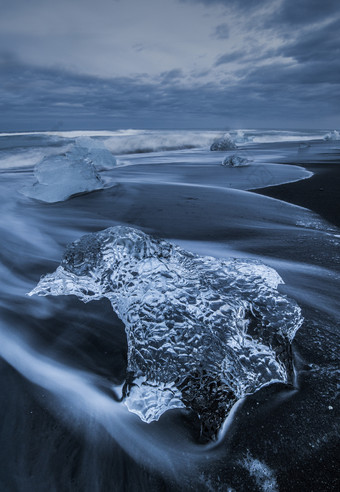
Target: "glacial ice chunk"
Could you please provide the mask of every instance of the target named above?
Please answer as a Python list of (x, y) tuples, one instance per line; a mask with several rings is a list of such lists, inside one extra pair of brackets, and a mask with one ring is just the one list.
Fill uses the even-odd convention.
[(234, 141), (228, 133), (226, 133), (223, 137), (217, 138), (212, 144), (210, 148), (211, 151), (222, 151), (233, 150), (237, 149), (237, 147)]
[(230, 167), (237, 167), (246, 166), (250, 164), (251, 160), (238, 154), (234, 154), (225, 157), (222, 163), (223, 166)]
[(302, 322), (301, 310), (296, 303), (278, 291), (278, 286), (284, 282), (275, 270), (255, 260), (229, 258), (225, 259), (198, 256), (166, 241), (150, 236), (139, 230), (122, 225), (84, 236), (68, 246), (61, 263), (54, 273), (45, 275), (29, 295), (77, 295), (84, 303), (105, 297), (109, 299), (114, 310), (125, 324), (128, 346), (128, 366), (124, 393), (126, 407), (147, 422), (156, 420), (169, 408), (190, 408), (200, 417), (202, 439), (209, 439), (215, 436), (235, 401), (273, 382), (290, 383), (292, 375), (290, 344)]
[(103, 142), (99, 141), (87, 136), (81, 136), (76, 139), (74, 149), (78, 153), (84, 152), (84, 157), (92, 162), (98, 170), (101, 169), (105, 170), (107, 169), (111, 169), (117, 165), (117, 160), (113, 155), (105, 146)]
[(101, 142), (93, 140), (89, 137), (79, 137), (74, 145), (64, 154), (59, 155), (46, 158), (35, 166), (34, 173), (37, 180), (33, 185), (24, 187), (21, 191), (26, 196), (51, 203), (62, 201), (73, 195), (98, 190), (103, 188), (104, 184), (97, 171), (99, 169), (106, 169), (114, 167), (117, 163), (115, 158), (107, 148)]
[(33, 185), (24, 187), (21, 191), (26, 196), (50, 203), (63, 201), (76, 194), (102, 189), (104, 185), (93, 164), (80, 158), (76, 158), (71, 154), (67, 154), (46, 158), (40, 163), (36, 165), (34, 173), (37, 180)]

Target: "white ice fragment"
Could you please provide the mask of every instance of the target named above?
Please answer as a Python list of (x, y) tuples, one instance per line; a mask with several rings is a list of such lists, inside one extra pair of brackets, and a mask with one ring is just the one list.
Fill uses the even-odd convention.
[(124, 402), (130, 412), (137, 414), (142, 421), (149, 423), (152, 421), (157, 421), (164, 412), (170, 409), (181, 408), (185, 408), (182, 398), (181, 392), (177, 389), (174, 383), (155, 383), (149, 382), (144, 378), (141, 377), (133, 381), (134, 383), (127, 397)]
[(250, 164), (251, 160), (236, 153), (229, 156), (226, 156), (222, 162), (222, 165), (226, 167), (238, 167), (247, 166)]
[(220, 151), (235, 150), (237, 147), (234, 141), (228, 132), (223, 137), (217, 138), (212, 144), (210, 148), (211, 151)]

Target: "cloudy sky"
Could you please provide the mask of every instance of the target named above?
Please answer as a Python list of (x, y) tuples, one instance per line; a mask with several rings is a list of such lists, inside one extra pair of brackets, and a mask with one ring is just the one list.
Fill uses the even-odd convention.
[(31, 130), (143, 128), (340, 128), (340, 1), (334, 0), (0, 0), (0, 131)]

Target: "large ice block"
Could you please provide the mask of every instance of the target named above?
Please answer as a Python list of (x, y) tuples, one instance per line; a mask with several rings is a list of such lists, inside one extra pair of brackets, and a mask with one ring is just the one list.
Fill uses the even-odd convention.
[(273, 382), (289, 383), (292, 375), (290, 344), (302, 322), (301, 310), (296, 303), (278, 291), (278, 285), (284, 283), (275, 270), (255, 260), (229, 258), (225, 259), (198, 256), (166, 241), (148, 235), (131, 227), (118, 226), (85, 236), (68, 247), (60, 265), (54, 273), (45, 275), (29, 295), (75, 295), (85, 302), (105, 297), (109, 299), (114, 310), (125, 324), (128, 344), (128, 364), (125, 391), (127, 407), (147, 423), (156, 420), (168, 409), (186, 407), (195, 411), (201, 419), (203, 437), (210, 438), (216, 434), (235, 401)]

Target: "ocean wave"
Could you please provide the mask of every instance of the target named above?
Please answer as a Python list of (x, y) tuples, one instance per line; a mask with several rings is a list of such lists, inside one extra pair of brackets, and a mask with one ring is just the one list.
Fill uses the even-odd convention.
[(64, 131), (44, 132), (0, 133), (0, 137), (31, 136), (47, 136), (52, 139), (63, 139), (67, 144), (67, 140), (76, 140), (80, 137), (91, 137), (95, 141), (104, 142), (106, 147), (115, 155), (183, 150), (204, 148), (209, 149), (213, 142), (227, 135), (233, 143), (239, 146), (246, 146), (257, 143), (304, 142), (313, 140), (336, 139), (339, 134), (335, 131), (326, 135), (321, 131), (299, 131), (242, 129), (229, 130), (229, 132), (208, 130), (154, 130), (126, 129), (128, 130), (102, 131)]
[(329, 141), (340, 140), (340, 133), (336, 130), (334, 130), (328, 133), (323, 137), (325, 139), (323, 140)]
[(133, 134), (113, 136), (105, 140), (105, 145), (112, 152), (117, 155), (122, 154), (143, 153), (182, 150), (209, 147), (216, 135), (216, 132), (167, 131), (168, 132), (154, 131), (146, 131)]
[(0, 172), (3, 171), (25, 169), (32, 169), (37, 165), (45, 158), (49, 157), (53, 158), (59, 154), (65, 152), (69, 149), (69, 145), (63, 147), (55, 148), (51, 147), (47, 148), (40, 148), (33, 150), (26, 150), (18, 152), (3, 152), (3, 156), (0, 157)]

